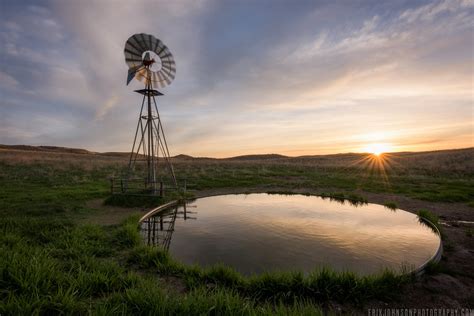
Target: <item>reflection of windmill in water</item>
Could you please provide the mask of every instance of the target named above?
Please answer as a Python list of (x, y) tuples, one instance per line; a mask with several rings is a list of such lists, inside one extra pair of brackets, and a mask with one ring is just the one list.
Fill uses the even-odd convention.
[[(153, 88), (161, 88), (171, 83), (174, 78), (176, 70), (174, 59), (167, 47), (158, 39), (151, 35), (141, 33), (131, 36), (126, 42), (124, 51), (125, 55), (125, 60), (129, 68), (127, 80), (127, 86), (133, 78), (145, 83), (145, 88), (135, 91), (143, 96), (133, 144), (124, 185), (122, 179), (121, 184), (122, 192), (128, 192), (134, 180), (133, 175), (138, 173), (136, 164), (140, 161), (144, 162), (145, 179), (141, 178), (139, 183), (144, 186), (146, 192), (153, 194), (159, 192), (162, 196), (164, 183), (163, 179), (158, 179), (158, 172), (167, 170), (170, 178), (172, 187), (177, 188), (177, 183), (160, 117), (155, 98), (164, 94)], [(164, 169), (158, 170), (162, 161)]]
[(177, 219), (190, 220), (194, 220), (198, 219), (189, 215), (198, 213), (197, 212), (188, 210), (188, 208), (196, 207), (192, 205), (188, 205), (186, 202), (181, 205), (177, 205), (167, 210), (146, 219), (141, 223), (141, 231), (144, 238), (148, 245), (159, 246), (168, 251), (170, 244), (172, 235), (174, 231), (175, 223)]

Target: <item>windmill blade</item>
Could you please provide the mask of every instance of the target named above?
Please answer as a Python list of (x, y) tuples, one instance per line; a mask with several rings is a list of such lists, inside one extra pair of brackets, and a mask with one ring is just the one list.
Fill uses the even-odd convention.
[(167, 77), (171, 77), (174, 78), (174, 76), (171, 71), (170, 68), (163, 67), (160, 72), (161, 73), (165, 76)]
[(157, 75), (156, 71), (155, 73), (154, 71), (152, 74), (152, 81), (155, 85), (156, 84), (159, 82)]
[(129, 40), (126, 44), (125, 47), (125, 51), (126, 51), (131, 54), (138, 57), (141, 57), (141, 53), (142, 49), (136, 44)]
[(152, 45), (153, 47), (152, 51), (155, 52), (156, 52), (157, 49), (160, 44), (162, 44), (162, 42), (161, 41), (157, 39), (156, 41), (152, 41)]
[(153, 49), (154, 43), (155, 41), (153, 40), (153, 36), (149, 35), (147, 35), (148, 45), (148, 49), (151, 50)]
[(141, 39), (141, 34), (136, 34), (131, 37), (132, 42), (136, 44), (140, 49), (141, 53), (142, 53), (147, 50), (147, 49), (146, 45), (145, 47)]
[(144, 48), (145, 50), (149, 50), (152, 48), (148, 45), (147, 36), (149, 35), (142, 33), (140, 34), (139, 34), (138, 38), (141, 44)]
[(164, 52), (167, 48), (160, 40), (157, 46), (156, 50), (153, 51), (159, 56)]

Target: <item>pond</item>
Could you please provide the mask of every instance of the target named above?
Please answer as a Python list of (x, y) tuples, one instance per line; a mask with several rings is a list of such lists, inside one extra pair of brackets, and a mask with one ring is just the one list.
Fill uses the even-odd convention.
[(363, 275), (375, 273), (387, 268), (397, 271), (412, 270), (422, 265), (437, 253), (440, 243), (440, 238), (431, 228), (420, 222), (416, 215), (400, 210), (392, 210), (377, 204), (358, 204), (327, 199), (318, 196), (259, 194), (238, 194), (214, 196), (202, 198), (166, 210), (141, 222), (141, 234), (148, 244), (159, 245), (168, 250), (174, 258), (184, 263), (205, 266), (221, 263), (230, 266), (247, 275), (276, 270), (310, 272), (318, 268), (329, 267), (337, 271), (351, 271)]

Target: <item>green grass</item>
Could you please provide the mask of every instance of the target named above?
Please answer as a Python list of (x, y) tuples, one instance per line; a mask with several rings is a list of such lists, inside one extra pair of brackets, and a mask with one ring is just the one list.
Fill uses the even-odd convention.
[(308, 302), (298, 302), (289, 306), (282, 303), (273, 304), (265, 303), (257, 303), (253, 300), (245, 299), (235, 292), (221, 289), (210, 289), (202, 287), (191, 290), (186, 296), (182, 297), (170, 295), (156, 286), (156, 281), (152, 280), (145, 280), (137, 285), (128, 289), (123, 293), (116, 293), (103, 302), (95, 311), (99, 314), (115, 314), (120, 313), (132, 315), (204, 315), (208, 314), (213, 315), (322, 315), (322, 312), (314, 308), (314, 305)]
[(346, 194), (342, 192), (339, 192), (335, 193), (322, 193), (321, 196), (323, 198), (328, 198), (328, 199), (342, 203), (348, 202), (353, 205), (360, 205), (367, 204), (368, 200), (364, 197), (354, 193)]
[(439, 222), (439, 220), (438, 216), (429, 211), (425, 210), (418, 210), (417, 214), (421, 222), (428, 224), (428, 226), (432, 228), (431, 224), (432, 225), (433, 225), (437, 228), (433, 230), (436, 232), (439, 232), (442, 236), (442, 228)]
[(385, 201), (384, 206), (392, 210), (396, 210), (398, 207), (398, 205), (394, 202), (386, 202)]
[[(304, 315), (320, 314), (319, 306), (332, 301), (361, 306), (364, 302), (374, 299), (383, 301), (395, 299), (409, 279), (396, 276), (388, 272), (378, 276), (364, 277), (322, 269), (305, 276), (298, 272), (274, 272), (252, 277), (244, 277), (229, 267), (219, 265), (205, 269), (181, 264), (159, 249), (142, 245), (138, 230), (137, 216), (129, 218), (119, 225), (107, 226), (79, 224), (78, 219), (93, 215), (94, 210), (88, 207), (86, 202), (93, 199), (106, 199), (109, 205), (135, 207), (156, 206), (170, 198), (136, 199), (118, 195), (111, 197), (108, 177), (119, 172), (120, 165), (108, 164), (99, 165), (62, 162), (55, 165), (45, 162), (24, 164), (0, 162), (0, 315), (19, 314), (179, 314)], [(423, 170), (388, 170), (389, 185), (378, 173), (354, 168), (342, 168), (284, 164), (248, 163), (195, 163), (174, 165), (178, 176), (188, 178), (188, 187), (201, 189), (224, 188), (263, 188), (267, 191), (290, 194), (294, 188), (333, 193), (321, 194), (325, 198), (357, 204), (367, 203), (367, 199), (355, 192), (386, 192), (435, 201), (456, 201), (473, 203), (474, 180), (461, 174), (430, 172)], [(184, 283), (184, 293), (170, 294), (163, 278), (171, 275)], [(421, 212), (420, 217), (436, 222), (427, 212)]]
[(125, 247), (131, 247), (139, 245), (141, 242), (141, 238), (138, 233), (139, 227), (138, 223), (139, 215), (135, 215), (128, 218), (116, 229), (114, 236), (114, 241), (118, 244)]
[(18, 218), (2, 218), (0, 222), (2, 232), (1, 243), (0, 273), (1, 277), (0, 284), (0, 314), (73, 313), (87, 313), (89, 306), (88, 301), (93, 298), (100, 297), (118, 291), (122, 291), (136, 283), (138, 279), (118, 264), (114, 257), (116, 247), (110, 247), (113, 241), (109, 233), (102, 227), (93, 225), (75, 226), (66, 220), (53, 221), (45, 218), (24, 219)]
[[(121, 313), (133, 315), (166, 314), (178, 315), (205, 314), (209, 313), (223, 315), (243, 314), (248, 315), (297, 315), (301, 313), (312, 315), (320, 315), (319, 309), (312, 301), (300, 300), (291, 303), (259, 301), (235, 290), (231, 285), (210, 289), (206, 286), (208, 280), (217, 279), (222, 283), (225, 278), (216, 269), (205, 272), (197, 270), (201, 287), (197, 283), (184, 295), (169, 295), (158, 279), (147, 275), (139, 274), (129, 267), (130, 263), (150, 267), (162, 265), (162, 269), (154, 272), (156, 276), (182, 271), (183, 275), (190, 278), (195, 268), (187, 267), (174, 263), (164, 251), (140, 245), (136, 217), (131, 217), (115, 228), (107, 228), (95, 225), (73, 225), (67, 220), (52, 221), (43, 218), (27, 219), (0, 219), (1, 226), (0, 289), (0, 314), (110, 314)], [(121, 264), (120, 258), (122, 253), (127, 253), (128, 264)]]
[(369, 192), (398, 194), (427, 201), (438, 202), (474, 202), (474, 180), (472, 176), (456, 173), (429, 172), (423, 169), (419, 170), (415, 169), (409, 170), (393, 168), (387, 171), (386, 176), (382, 173), (376, 171), (352, 167), (331, 167), (319, 168), (315, 166), (310, 166), (294, 164), (238, 163), (229, 163), (223, 162), (218, 164), (207, 164), (201, 163), (176, 165), (177, 173), (188, 179), (191, 188), (207, 189), (225, 187), (241, 187), (248, 188), (253, 187), (276, 188), (282, 191), (288, 191), (300, 188), (325, 190), (329, 188), (335, 189), (346, 194), (353, 194), (357, 190), (363, 190)]

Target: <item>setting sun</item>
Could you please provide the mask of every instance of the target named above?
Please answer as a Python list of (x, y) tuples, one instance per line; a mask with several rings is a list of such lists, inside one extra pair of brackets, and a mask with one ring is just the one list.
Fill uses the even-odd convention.
[(366, 152), (371, 153), (377, 156), (382, 155), (380, 154), (384, 153), (388, 152), (392, 150), (392, 146), (390, 144), (378, 143), (373, 143), (375, 144), (370, 144), (365, 147), (364, 150)]

